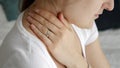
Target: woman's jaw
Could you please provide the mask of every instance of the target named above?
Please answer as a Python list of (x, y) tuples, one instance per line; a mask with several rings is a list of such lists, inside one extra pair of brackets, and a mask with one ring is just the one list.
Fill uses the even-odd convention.
[[(81, 12), (83, 11), (80, 11), (80, 15), (76, 13), (78, 13), (78, 11), (76, 11), (77, 8), (75, 9), (75, 12), (73, 12), (74, 10), (70, 10), (68, 9), (68, 11), (67, 9), (67, 6), (65, 5), (64, 4), (64, 8), (62, 6), (58, 6), (54, 7), (54, 5), (53, 5), (48, 2), (47, 2), (43, 4), (42, 2), (38, 2), (36, 1), (29, 7), (28, 11), (30, 9), (34, 9), (32, 8), (37, 9), (43, 9), (47, 10), (52, 13), (53, 13), (56, 17), (59, 12), (63, 13), (64, 16), (70, 24), (73, 24), (79, 27), (80, 28), (87, 28), (87, 29), (91, 28), (95, 19), (98, 18), (98, 15), (92, 16), (94, 17), (90, 16), (92, 17), (88, 16), (86, 18), (86, 15)], [(63, 10), (67, 10), (65, 11)]]

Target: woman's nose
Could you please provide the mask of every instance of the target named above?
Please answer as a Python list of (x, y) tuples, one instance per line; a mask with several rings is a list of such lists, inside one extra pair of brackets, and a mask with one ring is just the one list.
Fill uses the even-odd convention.
[(104, 9), (109, 10), (107, 11), (112, 11), (114, 8), (114, 0), (110, 0), (104, 4)]

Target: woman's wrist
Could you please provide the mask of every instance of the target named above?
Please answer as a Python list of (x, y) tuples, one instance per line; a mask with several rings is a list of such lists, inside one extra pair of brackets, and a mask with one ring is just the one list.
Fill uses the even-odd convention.
[(68, 66), (66, 67), (69, 68), (88, 68), (88, 65), (86, 64), (81, 63), (83, 64), (76, 64)]
[(68, 65), (67, 64), (67, 68), (88, 68), (88, 65), (85, 59), (82, 58), (82, 59), (76, 61)]

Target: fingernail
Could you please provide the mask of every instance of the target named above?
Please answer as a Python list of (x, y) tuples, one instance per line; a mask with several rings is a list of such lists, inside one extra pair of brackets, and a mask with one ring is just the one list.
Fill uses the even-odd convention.
[(60, 13), (61, 18), (64, 19), (63, 13)]
[(34, 29), (35, 27), (32, 23), (30, 26)]
[(62, 18), (64, 18), (63, 13), (61, 13)]
[(29, 16), (28, 15), (27, 20), (30, 20), (32, 18)]
[(29, 12), (28, 15), (33, 16), (35, 15), (31, 12)]
[(39, 13), (40, 10), (39, 9), (35, 9), (35, 12)]

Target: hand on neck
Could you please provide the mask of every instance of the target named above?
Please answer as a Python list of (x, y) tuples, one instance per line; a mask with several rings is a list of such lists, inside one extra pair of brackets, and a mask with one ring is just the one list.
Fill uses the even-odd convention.
[(38, 1), (36, 0), (31, 6), (24, 11), (23, 20), (22, 18), (23, 25), (26, 29), (26, 31), (27, 29), (30, 33), (35, 34), (33, 33), (32, 32), (30, 28), (29, 29), (30, 23), (28, 23), (28, 21), (26, 19), (28, 15), (28, 12), (34, 10), (35, 9), (39, 9), (39, 10), (43, 9), (47, 10), (52, 13), (57, 17), (58, 13), (62, 11), (60, 10), (55, 10), (57, 9), (53, 6), (55, 5), (50, 5), (50, 3), (49, 2), (43, 3), (45, 2), (41, 2), (45, 0), (41, 0), (39, 3), (39, 0)]

